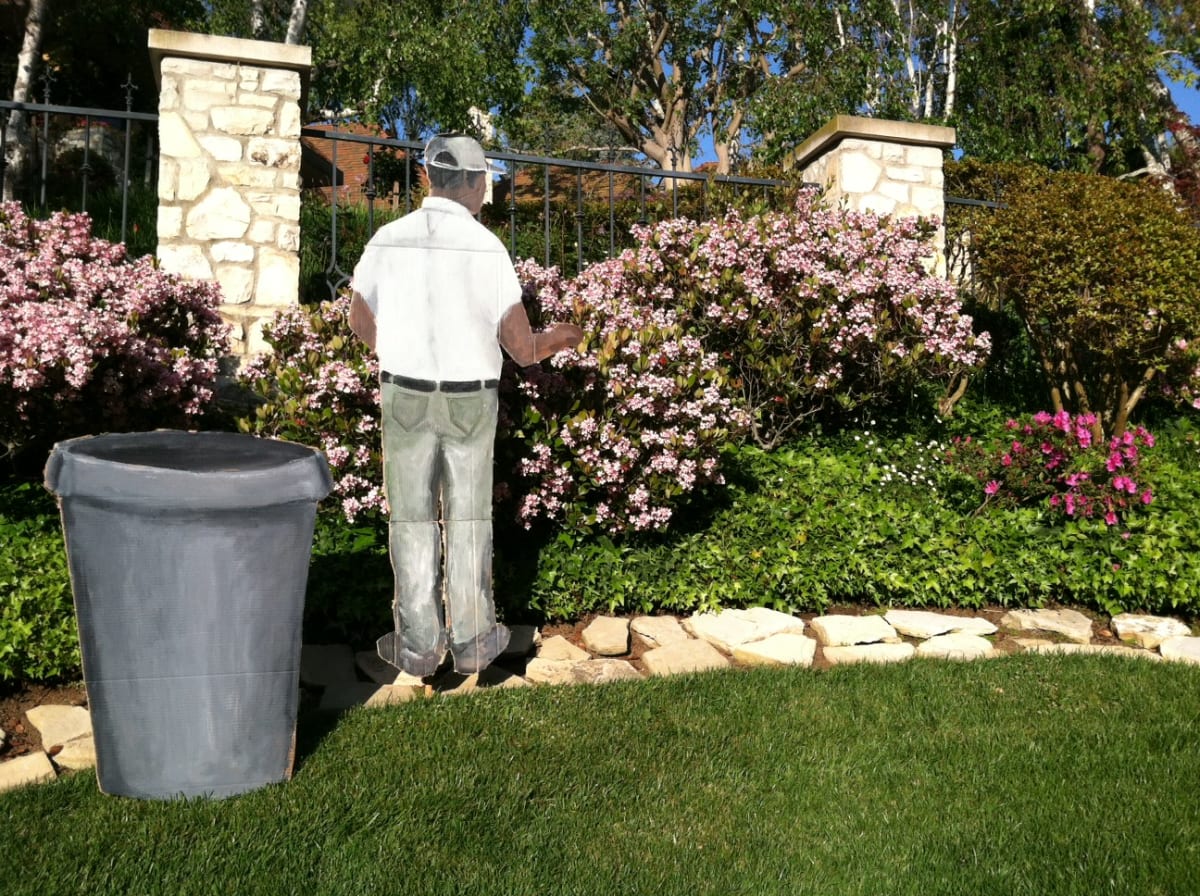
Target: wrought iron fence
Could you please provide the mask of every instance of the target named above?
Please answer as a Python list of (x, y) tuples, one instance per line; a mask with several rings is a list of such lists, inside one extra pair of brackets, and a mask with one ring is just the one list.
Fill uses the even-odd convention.
[[(600, 161), (589, 161), (490, 151), (487, 156), (504, 173), (491, 184), (492, 194), (479, 218), (507, 243), (511, 256), (532, 258), (564, 270), (580, 270), (589, 262), (612, 256), (631, 243), (630, 227), (684, 214), (705, 217), (735, 204), (757, 201), (770, 206), (786, 182), (772, 179), (673, 171)], [(327, 237), (321, 239), (317, 258), (302, 259), (302, 294), (310, 294), (319, 277), (332, 295), (347, 282), (363, 243), (386, 221), (412, 210), (420, 193), (417, 161), (424, 144), (311, 125), (301, 131), (308, 159), (324, 158), (324, 171), (309, 170), (305, 178), (308, 191), (305, 237), (311, 240), (318, 216), (311, 202), (317, 195), (328, 210)]]
[[(35, 213), (62, 209), (92, 213), (99, 235), (128, 244), (136, 231), (145, 251), (154, 251), (154, 218), (150, 215), (156, 208), (157, 149), (157, 114), (132, 112), (134, 83), (126, 81), (126, 109), (116, 110), (50, 104), (50, 79), (44, 81), (44, 102), (23, 104), (0, 99), (0, 171), (5, 197), (20, 200)], [(11, 132), (15, 114), (24, 116), (28, 142), (18, 142), (18, 135)], [(148, 220), (131, 220), (131, 199), (141, 198), (140, 217)]]

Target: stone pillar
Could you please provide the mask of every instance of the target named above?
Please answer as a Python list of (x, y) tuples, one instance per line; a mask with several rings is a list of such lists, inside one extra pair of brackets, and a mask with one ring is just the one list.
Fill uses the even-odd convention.
[[(953, 128), (842, 115), (838, 115), (791, 153), (783, 162), (784, 169), (800, 169), (804, 181), (821, 184), (827, 201), (834, 205), (844, 204), (852, 210), (897, 216), (944, 217), (943, 151), (955, 145), (956, 134)], [(940, 227), (935, 238), (937, 253), (935, 268), (939, 274), (945, 274), (944, 229)]]
[(234, 357), (239, 362), (268, 349), (262, 338), (262, 324), (282, 305), (297, 303), (299, 283), (300, 145), (301, 113), (311, 62), (309, 47), (150, 29), (149, 46), (159, 84), (159, 160), (158, 257), (162, 269), (194, 279), (217, 279), (223, 292), (222, 314), (232, 327)]

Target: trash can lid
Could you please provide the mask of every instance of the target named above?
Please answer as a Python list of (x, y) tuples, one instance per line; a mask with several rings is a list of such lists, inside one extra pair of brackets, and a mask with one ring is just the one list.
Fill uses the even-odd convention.
[(221, 510), (321, 500), (332, 490), (332, 479), (323, 453), (296, 443), (238, 433), (162, 431), (109, 434), (81, 437), (56, 444), (45, 468), (45, 487), (62, 498), (74, 497), (180, 510)]

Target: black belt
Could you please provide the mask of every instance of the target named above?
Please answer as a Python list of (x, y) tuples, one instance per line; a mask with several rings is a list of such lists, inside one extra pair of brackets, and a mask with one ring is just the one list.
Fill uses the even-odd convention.
[(500, 382), (496, 379), (461, 381), (438, 381), (426, 380), (397, 375), (386, 372), (381, 372), (380, 381), (415, 391), (428, 392), (468, 393), (486, 389), (497, 388)]

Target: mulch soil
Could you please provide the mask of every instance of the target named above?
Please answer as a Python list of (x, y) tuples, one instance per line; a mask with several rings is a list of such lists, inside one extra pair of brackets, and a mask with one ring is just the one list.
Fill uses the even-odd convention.
[[(87, 705), (87, 695), (83, 682), (42, 683), (0, 682), (0, 727), (7, 736), (0, 748), (0, 762), (44, 749), (37, 731), (29, 722), (26, 713), (31, 708), (46, 704)], [(572, 623), (555, 623), (543, 625), (541, 631), (543, 639), (561, 635), (573, 644), (582, 647), (582, 632), (597, 616), (590, 615)], [(1083, 610), (1095, 623), (1093, 644), (1120, 644), (1119, 640), (1107, 627), (1107, 617)], [(997, 607), (978, 610), (936, 609), (936, 612), (952, 615), (983, 617), (996, 625), (1008, 609)], [(1001, 629), (992, 639), (998, 652), (1007, 653), (1021, 650), (1014, 637), (1033, 637), (1034, 633), (1011, 633)], [(641, 659), (647, 649), (639, 638), (631, 638), (631, 653), (618, 658), (628, 661), (640, 671), (645, 671)], [(836, 606), (825, 610), (826, 614), (857, 615), (879, 612), (878, 608), (855, 606)], [(813, 665), (815, 669), (828, 668), (819, 647)], [(814, 613), (796, 614), (807, 623), (818, 614)], [(1053, 635), (1037, 634), (1042, 639), (1062, 640)]]

